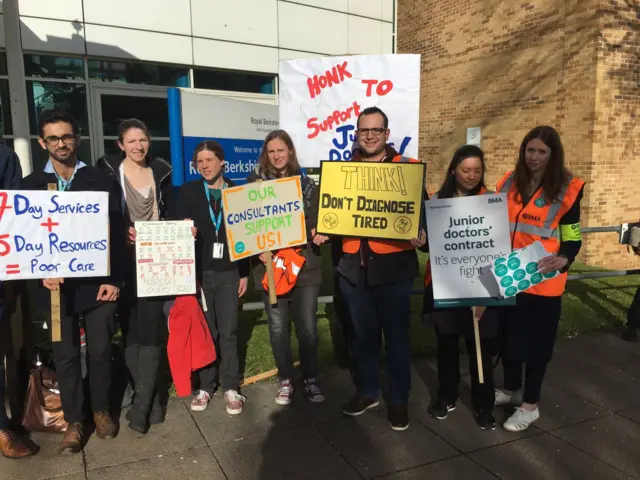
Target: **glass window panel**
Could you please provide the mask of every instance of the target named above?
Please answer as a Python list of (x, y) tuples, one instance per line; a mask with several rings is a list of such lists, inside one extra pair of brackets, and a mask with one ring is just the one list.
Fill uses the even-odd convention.
[(141, 84), (165, 86), (185, 87), (189, 87), (189, 72), (188, 68), (178, 67), (162, 66), (142, 63), (138, 63), (104, 60), (88, 60), (89, 78), (97, 79), (109, 82), (131, 84)]
[(85, 135), (89, 134), (86, 95), (86, 88), (84, 84), (49, 82), (27, 81), (27, 98), (29, 114), (30, 133), (34, 135), (38, 135), (38, 121), (43, 111), (51, 109), (65, 110), (73, 116), (78, 123), (80, 134)]
[(196, 70), (194, 72), (194, 82), (195, 88), (256, 93), (274, 94), (275, 76), (224, 71), (208, 70)]
[(9, 90), (8, 80), (0, 80), (0, 136), (5, 135), (13, 135), (13, 130), (11, 112)]
[[(171, 161), (170, 146), (170, 142), (167, 140), (152, 140), (150, 152), (153, 157), (159, 157), (165, 160), (170, 163)], [(113, 155), (120, 154), (120, 150), (117, 146), (115, 140), (104, 140), (104, 155)]]
[(28, 77), (40, 77), (85, 80), (84, 63), (83, 58), (62, 57), (42, 55), (24, 54), (25, 75)]
[[(48, 151), (43, 149), (40, 145), (37, 139), (31, 139), (31, 149), (33, 165), (33, 171), (43, 170), (49, 158)], [(94, 161), (91, 154), (91, 141), (87, 138), (83, 138), (78, 146), (77, 153), (78, 158), (88, 165), (93, 165)]]
[(112, 94), (102, 94), (101, 99), (103, 130), (103, 136), (116, 136), (118, 126), (122, 120), (133, 118), (141, 119), (147, 126), (152, 137), (169, 137), (168, 101), (163, 97), (140, 97)]

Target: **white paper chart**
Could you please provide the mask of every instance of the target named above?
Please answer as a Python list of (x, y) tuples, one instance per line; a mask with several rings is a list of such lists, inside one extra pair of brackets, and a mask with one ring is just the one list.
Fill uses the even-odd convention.
[(152, 221), (150, 222), (135, 222), (136, 236), (137, 284), (138, 297), (166, 296), (196, 294), (195, 250), (194, 241), (191, 231), (193, 221)]

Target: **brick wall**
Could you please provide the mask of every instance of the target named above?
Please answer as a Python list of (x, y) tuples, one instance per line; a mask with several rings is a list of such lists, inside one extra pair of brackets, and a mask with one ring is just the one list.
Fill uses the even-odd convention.
[[(535, 0), (518, 2), (491, 0), (398, 0), (398, 53), (420, 53), (422, 57), (420, 139), (420, 155), (429, 162), (429, 190), (437, 190), (454, 150), (466, 142), (466, 127), (482, 126), (482, 146), (487, 155), (490, 185), (494, 185), (504, 172), (513, 168), (521, 140), (530, 129), (539, 124), (553, 125), (562, 135), (569, 169), (587, 181), (583, 203), (583, 224), (591, 226), (611, 225), (640, 218), (640, 183), (631, 172), (640, 176), (639, 151), (640, 106), (639, 23), (640, 0)], [(592, 234), (583, 246), (582, 259), (592, 264), (604, 264), (618, 268), (638, 264), (616, 243), (616, 234)]]

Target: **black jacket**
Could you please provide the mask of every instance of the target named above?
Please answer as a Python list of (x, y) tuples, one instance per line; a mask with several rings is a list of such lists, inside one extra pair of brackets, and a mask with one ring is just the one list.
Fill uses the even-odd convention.
[(22, 171), (18, 156), (13, 150), (0, 141), (0, 187), (4, 190), (14, 190), (19, 188), (22, 177)]
[[(172, 182), (172, 168), (170, 164), (161, 158), (149, 158), (148, 164), (152, 170), (155, 182), (156, 197), (158, 204), (159, 218), (162, 220), (173, 220), (177, 218), (175, 213), (174, 190)], [(100, 158), (97, 163), (97, 167), (106, 171), (115, 180), (119, 190), (119, 196), (121, 203), (124, 198), (123, 192), (125, 187), (121, 184), (121, 178), (119, 169), (123, 159), (119, 156), (106, 156)]]
[[(222, 271), (237, 268), (241, 278), (249, 277), (250, 263), (249, 259), (244, 259), (234, 262), (230, 262), (224, 219), (220, 218), (222, 222), (218, 234), (218, 242), (224, 243), (224, 255), (222, 259), (213, 259), (213, 245), (216, 240), (215, 229), (210, 214), (202, 180), (198, 179), (182, 185), (178, 191), (176, 209), (177, 219), (191, 219), (198, 231), (198, 235), (196, 239), (196, 248), (197, 268), (199, 279), (203, 270), (212, 271)], [(236, 186), (232, 181), (224, 178), (226, 187)], [(215, 205), (213, 208), (216, 213), (219, 211), (220, 205)]]
[[(61, 288), (61, 304), (63, 311), (78, 313), (91, 309), (100, 304), (96, 299), (100, 285), (107, 284), (122, 287), (124, 278), (124, 265), (125, 231), (118, 188), (115, 182), (93, 166), (86, 166), (77, 170), (69, 191), (73, 192), (92, 191), (101, 191), (109, 193), (110, 260), (110, 277), (98, 277), (66, 279)], [(20, 188), (24, 190), (47, 190), (50, 183), (58, 183), (55, 174), (42, 171), (36, 171), (23, 179)], [(50, 293), (39, 280), (38, 305), (45, 311), (50, 311)]]
[[(308, 243), (302, 246), (302, 254), (305, 258), (305, 262), (299, 274), (296, 282), (296, 286), (303, 286), (320, 285), (322, 282), (322, 263), (320, 247), (312, 243), (312, 236), (311, 231), (316, 228), (317, 224), (319, 203), (319, 190), (313, 179), (305, 175), (301, 175), (301, 185), (303, 193), (303, 199)], [(262, 282), (266, 269), (263, 263), (256, 256), (251, 260), (254, 267), (254, 283), (257, 291), (263, 291)], [(265, 180), (257, 170), (248, 175), (247, 182), (251, 183), (261, 179)]]
[[(383, 254), (378, 254), (372, 251), (368, 244), (367, 238), (361, 238), (361, 246), (358, 252), (353, 254), (343, 253), (339, 260), (337, 269), (338, 273), (354, 285), (358, 283), (361, 269), (366, 265), (366, 279), (368, 285), (374, 286), (412, 280), (419, 276), (419, 263), (415, 249), (406, 250), (395, 253)], [(387, 145), (384, 162), (390, 162), (398, 153), (391, 147)], [(355, 151), (351, 161), (360, 161), (360, 153)]]

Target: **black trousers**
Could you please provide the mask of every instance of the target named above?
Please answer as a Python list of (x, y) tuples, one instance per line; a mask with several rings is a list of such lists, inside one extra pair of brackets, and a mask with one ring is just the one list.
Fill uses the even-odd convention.
[(541, 389), (546, 371), (547, 362), (525, 362), (511, 360), (503, 358), (504, 386), (505, 390), (515, 391), (521, 388), (523, 384), (523, 365), (525, 372), (523, 398), (523, 402), (531, 404), (536, 404), (540, 401), (541, 395)]
[(239, 273), (237, 269), (218, 272), (204, 271), (202, 285), (207, 306), (206, 316), (210, 331), (216, 348), (217, 358), (214, 363), (198, 371), (197, 375), (200, 381), (200, 389), (205, 391), (211, 395), (214, 392), (219, 375), (223, 390), (238, 390), (240, 383), (237, 334), (238, 320), (238, 305)]
[[(83, 312), (86, 338), (89, 389), (91, 400), (91, 410), (95, 413), (109, 410), (109, 392), (112, 376), (112, 347), (111, 342), (114, 331), (114, 317), (116, 309), (116, 302), (103, 304), (91, 310)], [(84, 421), (84, 389), (81, 372), (80, 331), (79, 315), (64, 315), (61, 319), (61, 342), (53, 342), (52, 346), (61, 398), (62, 406), (65, 416), (65, 420), (71, 423)]]
[(125, 347), (134, 345), (147, 346), (159, 346), (163, 344), (167, 334), (167, 318), (163, 310), (166, 299), (165, 297), (145, 297), (139, 298), (135, 296), (135, 292), (129, 292), (126, 298), (121, 305), (120, 319), (125, 341)]
[(640, 328), (640, 287), (636, 291), (635, 295), (627, 314), (628, 323), (626, 324), (630, 327)]
[[(478, 367), (475, 342), (474, 338), (465, 337), (466, 348), (468, 353), (471, 379), (472, 404), (477, 413), (489, 413), (493, 411), (495, 399), (492, 358), (497, 349), (497, 338), (480, 339), (482, 365), (485, 383), (479, 384)], [(438, 399), (452, 404), (458, 400), (458, 393), (460, 377), (459, 354), (460, 335), (442, 335), (436, 331), (437, 337), (437, 355), (439, 388)]]

